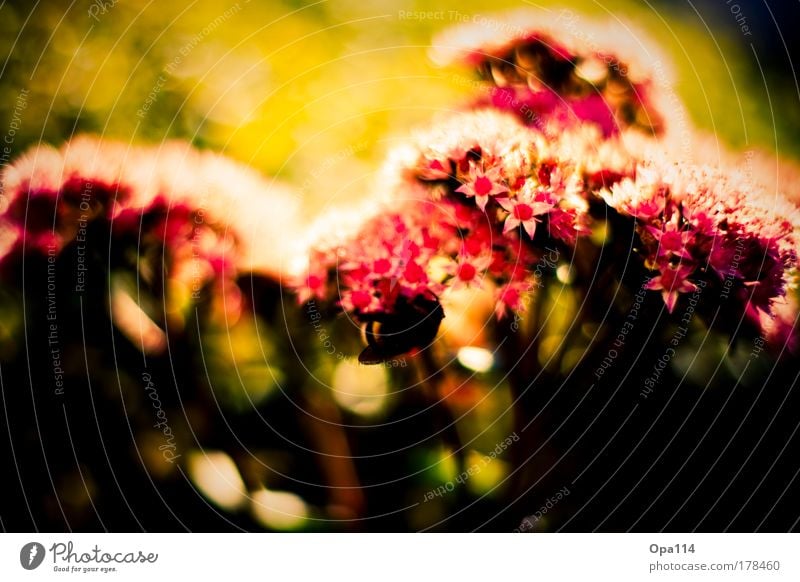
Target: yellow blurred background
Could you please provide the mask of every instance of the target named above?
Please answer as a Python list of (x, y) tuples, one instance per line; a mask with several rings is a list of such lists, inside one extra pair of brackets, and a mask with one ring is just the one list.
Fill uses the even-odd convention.
[[(11, 119), (20, 91), (27, 90), (26, 103), (13, 142), (14, 155), (38, 140), (60, 143), (76, 132), (92, 132), (123, 141), (157, 143), (167, 138), (185, 138), (200, 147), (212, 148), (297, 186), (309, 211), (362, 194), (372, 186), (368, 179), (394, 140), (408, 132), (409, 127), (426, 123), (435, 113), (465, 104), (471, 91), (469, 72), (435, 67), (426, 56), (435, 33), (460, 21), (526, 5), (558, 9), (564, 2), (522, 3), (518, 1), (445, 0), (434, 2), (381, 1), (366, 3), (336, 0), (310, 3), (248, 0), (215, 2), (204, 0), (169, 3), (141, 0), (95, 0), (91, 2), (5, 3), (0, 10), (0, 53), (5, 56), (0, 84), (0, 114)], [(671, 54), (677, 73), (676, 92), (685, 100), (695, 123), (739, 148), (759, 147), (797, 157), (800, 147), (796, 138), (800, 117), (797, 106), (785, 107), (795, 89), (791, 82), (765, 83), (753, 54), (733, 15), (718, 10), (712, 17), (677, 4), (617, 0), (601, 3), (582, 0), (569, 3), (569, 9), (600, 17), (623, 18), (637, 25)]]

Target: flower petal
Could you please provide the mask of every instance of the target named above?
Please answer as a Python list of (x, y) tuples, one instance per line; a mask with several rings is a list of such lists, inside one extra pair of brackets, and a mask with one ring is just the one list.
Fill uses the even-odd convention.
[(512, 216), (510, 216), (506, 219), (503, 233), (506, 233), (515, 229), (521, 224), (520, 221)]
[(536, 220), (531, 219), (524, 222), (523, 226), (525, 230), (531, 239), (533, 239), (536, 228)]

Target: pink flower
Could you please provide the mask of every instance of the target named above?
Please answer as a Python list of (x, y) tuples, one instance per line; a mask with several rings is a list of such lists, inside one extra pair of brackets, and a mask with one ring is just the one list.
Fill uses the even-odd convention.
[(626, 178), (613, 185), (610, 190), (603, 191), (602, 195), (608, 205), (622, 212), (645, 222), (659, 219), (665, 210), (666, 200), (664, 193), (658, 186), (657, 182), (659, 178), (654, 172), (647, 173), (640, 169), (635, 179)]
[(505, 220), (505, 224), (503, 232), (506, 233), (517, 228), (522, 225), (528, 236), (532, 239), (535, 233), (537, 220), (536, 216), (542, 215), (548, 213), (553, 207), (552, 203), (534, 201), (527, 198), (520, 199), (504, 198), (500, 198), (496, 200), (509, 213)]
[(503, 286), (499, 288), (496, 294), (496, 303), (495, 312), (498, 319), (503, 319), (509, 311), (517, 313), (524, 311), (524, 295), (531, 287), (529, 283), (515, 281)]
[(376, 296), (368, 291), (363, 289), (355, 289), (342, 292), (340, 304), (345, 310), (361, 313), (367, 313), (375, 311), (380, 307), (380, 302)]
[(452, 165), (449, 159), (442, 160), (437, 158), (425, 160), (419, 170), (419, 177), (424, 180), (445, 180), (453, 176)]
[(464, 257), (452, 268), (453, 279), (450, 288), (455, 289), (474, 286), (483, 287), (483, 278), (491, 263), (491, 257), (470, 258)]
[(474, 257), (482, 254), (491, 248), (493, 239), (491, 229), (486, 224), (481, 224), (472, 230), (470, 234), (464, 238), (461, 251), (465, 255)]
[(575, 244), (578, 235), (591, 233), (591, 229), (586, 226), (579, 221), (579, 215), (575, 209), (570, 209), (564, 210), (560, 208), (554, 208), (548, 215), (549, 220), (548, 225), (550, 236), (563, 241), (569, 244)]
[(308, 273), (297, 286), (298, 301), (303, 304), (311, 299), (324, 299), (326, 294), (327, 286), (327, 276), (321, 272), (315, 273)]
[(474, 166), (470, 168), (467, 181), (454, 191), (462, 193), (468, 197), (475, 197), (476, 203), (479, 208), (484, 211), (490, 196), (495, 196), (509, 191), (507, 186), (502, 183), (502, 179), (499, 167), (493, 167), (484, 171)]
[(674, 267), (666, 263), (659, 264), (660, 270), (660, 274), (649, 281), (645, 288), (652, 290), (661, 290), (666, 305), (669, 312), (672, 313), (678, 297), (679, 293), (693, 292), (697, 289), (696, 285), (686, 279), (694, 270), (692, 267), (680, 265)]
[(654, 226), (647, 226), (646, 230), (658, 241), (657, 258), (676, 256), (685, 259), (690, 259), (691, 255), (687, 249), (687, 245), (691, 242), (693, 236), (691, 232), (684, 230), (679, 230), (674, 222), (669, 222), (662, 229)]
[(403, 272), (403, 277), (406, 282), (412, 285), (427, 282), (427, 276), (423, 267), (416, 262), (412, 260), (406, 266)]

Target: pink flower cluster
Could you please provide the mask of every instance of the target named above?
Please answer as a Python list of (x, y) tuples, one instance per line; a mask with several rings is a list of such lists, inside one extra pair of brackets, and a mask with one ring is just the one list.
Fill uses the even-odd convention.
[[(671, 140), (662, 137), (663, 103), (655, 86), (661, 72), (659, 60), (652, 67), (617, 55), (638, 54), (632, 48), (615, 50), (616, 39), (605, 36), (606, 46), (579, 37), (567, 22), (521, 30), (511, 23), (507, 37), (474, 26), (443, 37), (436, 44), (439, 62), (465, 60), (496, 85), (491, 98), (481, 100), (469, 110), (443, 119), (391, 154), (381, 186), (388, 192), (382, 208), (337, 243), (312, 251), (310, 275), (299, 283), (300, 300), (312, 297), (335, 302), (358, 319), (373, 320), (419, 298), (435, 303), (450, 290), (465, 286), (482, 286), (494, 292), (498, 316), (524, 309), (526, 293), (535, 286), (534, 267), (546, 245), (559, 245), (568, 259), (579, 235), (590, 234), (611, 212), (628, 219), (639, 240), (630, 251), (652, 275), (647, 288), (661, 293), (668, 311), (674, 311), (681, 295), (709, 284), (732, 298), (768, 335), (786, 337), (794, 322), (783, 307), (796, 280), (800, 235), (800, 210), (781, 195), (770, 195), (729, 168), (711, 168), (676, 162)], [(520, 113), (536, 111), (535, 124)], [(571, 117), (564, 117), (561, 104), (569, 109)], [(774, 323), (778, 313), (786, 325)]]
[(699, 279), (714, 280), (721, 289), (737, 298), (760, 326), (792, 285), (798, 264), (797, 250), (800, 239), (800, 210), (780, 196), (770, 197), (736, 173), (670, 162), (654, 148), (645, 161), (628, 151), (624, 136), (602, 140), (597, 129), (566, 130), (552, 138), (525, 126), (507, 114), (481, 109), (452, 116), (418, 136), (413, 146), (395, 153), (388, 167), (397, 182), (383, 212), (377, 212), (353, 235), (312, 257), (312, 274), (301, 285), (301, 298), (337, 299), (341, 307), (359, 317), (393, 312), (399, 297), (435, 300), (448, 290), (473, 285), (488, 287), (495, 292), (498, 316), (523, 309), (525, 293), (535, 286), (532, 269), (546, 244), (558, 244), (569, 250), (579, 235), (592, 232), (591, 205), (603, 204), (606, 213), (612, 210), (633, 220), (640, 243), (634, 250), (653, 274), (647, 288), (661, 292), (670, 313), (683, 293), (695, 292)]
[[(122, 144), (79, 137), (58, 150), (45, 146), (33, 149), (5, 170), (2, 177), (8, 204), (0, 216), (4, 245), (0, 260), (15, 254), (32, 253), (56, 254), (76, 239), (84, 246), (91, 244), (89, 230), (97, 222), (106, 221), (104, 229), (112, 235), (112, 250), (119, 251), (123, 243), (132, 245), (141, 256), (148, 256), (148, 249), (161, 248), (170, 275), (183, 278), (185, 286), (194, 287), (230, 276), (234, 272), (237, 253), (234, 237), (205, 213), (198, 198), (192, 199), (164, 186), (163, 178), (157, 173), (151, 173), (158, 165), (154, 151), (147, 148), (130, 148)], [(183, 155), (192, 154), (184, 148)]]
[(378, 213), (365, 223), (355, 236), (311, 257), (312, 273), (302, 282), (301, 301), (312, 296), (328, 300), (336, 292), (340, 306), (358, 316), (394, 312), (399, 296), (411, 301), (418, 297), (435, 300), (447, 290), (472, 286), (485, 287), (495, 292), (498, 316), (523, 309), (524, 294), (535, 284), (532, 270), (545, 246), (556, 244), (571, 247), (579, 235), (588, 232), (585, 223), (587, 203), (579, 194), (580, 182), (573, 166), (560, 163), (538, 139), (539, 134), (523, 127), (510, 116), (486, 110), (459, 115), (418, 139), (418, 146), (410, 150), (391, 170), (400, 177), (398, 188), (384, 213)]
[[(44, 145), (33, 148), (4, 169), (1, 177), (2, 193), (0, 200), (0, 261), (10, 253), (59, 251), (96, 221), (103, 220), (113, 223), (113, 235), (121, 237), (130, 232), (144, 244), (155, 239), (173, 255), (187, 258), (182, 263), (193, 275), (194, 283), (207, 281), (214, 276), (242, 271), (264, 272), (275, 277), (280, 276), (294, 250), (296, 232), (300, 231), (299, 199), (290, 189), (264, 177), (252, 169), (215, 153), (199, 151), (181, 142), (167, 142), (154, 147), (136, 146), (84, 136), (76, 138), (57, 149)], [(271, 244), (261, 244), (267, 238)]]
[(750, 316), (758, 323), (762, 313), (771, 315), (773, 303), (784, 297), (796, 274), (800, 236), (800, 212), (796, 206), (777, 196), (771, 198), (754, 187), (735, 171), (722, 172), (711, 168), (652, 161), (638, 166), (635, 177), (626, 178), (602, 192), (603, 199), (615, 210), (636, 220), (637, 230), (642, 245), (639, 251), (655, 274), (648, 285), (650, 289), (661, 291), (668, 309), (673, 311), (679, 294), (696, 291), (696, 281), (714, 279), (726, 297), (733, 294), (741, 300)]
[(477, 102), (514, 113), (526, 123), (549, 133), (561, 131), (564, 127), (591, 123), (601, 128), (604, 135), (609, 136), (631, 127), (653, 134), (662, 134), (665, 122), (659, 106), (662, 98), (657, 85), (666, 77), (661, 58), (655, 48), (642, 45), (640, 36), (616, 22), (593, 22), (567, 10), (524, 10), (490, 20), (453, 28), (440, 35), (434, 43), (433, 58), (440, 63), (462, 62), (475, 67), (482, 79), (490, 83), (493, 88)]

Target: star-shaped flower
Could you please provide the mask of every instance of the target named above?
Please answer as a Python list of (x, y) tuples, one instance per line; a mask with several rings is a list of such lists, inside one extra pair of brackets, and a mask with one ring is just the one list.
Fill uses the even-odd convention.
[(538, 220), (534, 217), (548, 213), (553, 207), (552, 203), (548, 202), (535, 201), (527, 197), (520, 198), (504, 198), (498, 199), (498, 203), (509, 213), (505, 221), (504, 232), (505, 233), (518, 228), (521, 224), (531, 239), (533, 238)]
[(468, 177), (466, 182), (455, 191), (462, 193), (468, 197), (475, 197), (476, 204), (484, 212), (490, 196), (495, 196), (509, 191), (508, 187), (503, 184), (503, 180), (498, 167), (492, 167), (485, 171), (474, 166), (470, 168)]
[(463, 256), (457, 262), (452, 264), (450, 271), (453, 277), (450, 287), (456, 289), (473, 286), (482, 287), (482, 280), (490, 265), (492, 260), (490, 256), (475, 257)]
[(663, 229), (648, 225), (647, 230), (658, 242), (657, 257), (667, 257), (676, 256), (685, 259), (692, 258), (687, 248), (693, 237), (691, 232), (684, 230), (679, 230), (679, 227), (672, 221), (664, 225)]
[(660, 270), (660, 274), (649, 281), (645, 288), (652, 290), (661, 290), (666, 305), (669, 312), (672, 313), (678, 297), (679, 293), (693, 292), (697, 289), (696, 285), (686, 278), (694, 271), (693, 267), (685, 265), (679, 265), (674, 267), (664, 261), (659, 264)]

